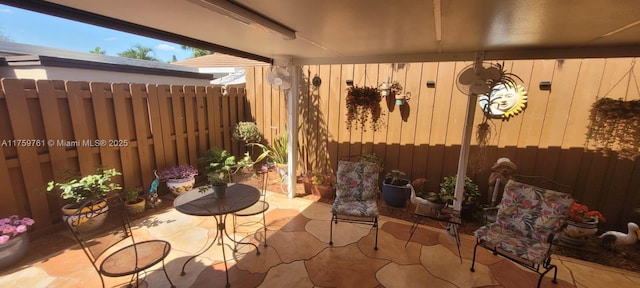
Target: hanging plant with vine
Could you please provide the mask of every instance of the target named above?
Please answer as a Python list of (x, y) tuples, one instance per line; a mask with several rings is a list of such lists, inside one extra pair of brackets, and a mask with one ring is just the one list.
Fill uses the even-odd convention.
[(381, 116), (383, 115), (380, 103), (382, 99), (381, 93), (378, 88), (363, 86), (365, 87), (352, 86), (347, 89), (346, 103), (347, 113), (347, 118), (346, 122), (348, 131), (352, 128), (358, 129), (359, 126), (364, 131), (366, 131), (366, 125), (369, 124), (373, 131), (377, 131), (382, 125), (382, 121)]
[(618, 151), (618, 157), (621, 158), (635, 159), (640, 153), (640, 100), (634, 100), (626, 101), (622, 99), (600, 98), (592, 106), (590, 111), (588, 131), (587, 130), (585, 148), (593, 147), (602, 151), (605, 155), (614, 150)]

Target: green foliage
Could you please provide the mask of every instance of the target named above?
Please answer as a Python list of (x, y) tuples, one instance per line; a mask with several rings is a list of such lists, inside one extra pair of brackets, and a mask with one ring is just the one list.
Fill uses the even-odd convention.
[(123, 190), (123, 198), (126, 204), (134, 204), (138, 202), (139, 196), (142, 189), (141, 187), (137, 187), (133, 188), (128, 188)]
[(154, 57), (155, 55), (153, 49), (140, 45), (136, 45), (131, 48), (117, 54), (118, 56), (128, 58), (144, 60), (153, 61), (159, 61), (158, 59)]
[[(465, 177), (464, 192), (464, 197), (462, 202), (463, 210), (467, 209), (471, 211), (471, 213), (475, 215), (479, 212), (481, 208), (479, 187), (469, 177)], [(440, 193), (445, 193), (453, 197), (455, 194), (455, 187), (457, 179), (457, 176), (453, 175), (453, 176), (444, 177), (443, 181), (440, 183), (441, 191)]]
[(406, 184), (408, 180), (407, 175), (405, 172), (398, 170), (392, 170), (392, 171), (386, 174), (384, 178), (392, 180), (390, 181), (385, 181), (385, 183), (398, 186), (402, 184), (404, 181)]
[(247, 146), (256, 146), (262, 149), (263, 152), (259, 155), (255, 161), (257, 163), (263, 160), (267, 159), (272, 161), (278, 164), (287, 164), (288, 160), (288, 134), (285, 133), (277, 136), (273, 139), (270, 147), (259, 143), (248, 143)]
[(89, 51), (89, 53), (93, 54), (97, 54), (104, 55), (106, 54), (106, 51), (102, 49), (98, 46), (97, 45), (94, 49)]
[(198, 165), (205, 170), (208, 174), (211, 172), (218, 172), (230, 173), (236, 165), (236, 161), (235, 156), (232, 155), (227, 151), (217, 147), (212, 147), (202, 156), (198, 160)]
[(60, 196), (63, 199), (73, 199), (77, 203), (81, 203), (88, 200), (95, 200), (106, 197), (108, 193), (114, 190), (123, 189), (118, 183), (110, 183), (112, 177), (122, 174), (114, 169), (105, 170), (100, 168), (95, 174), (88, 175), (78, 179), (78, 178), (62, 183), (56, 182), (52, 180), (48, 183), (47, 190), (50, 192), (57, 188), (61, 191)]
[(221, 186), (226, 185), (228, 178), (226, 174), (218, 172), (212, 172), (207, 174), (207, 180), (209, 185), (216, 186)]
[(192, 51), (192, 58), (204, 56), (212, 54), (212, 51), (198, 48), (190, 47), (185, 45), (181, 45), (181, 48), (184, 50), (188, 50)]
[(252, 143), (256, 142), (256, 143), (261, 141), (263, 136), (261, 132), (255, 122), (238, 122), (235, 127), (233, 134), (233, 138), (239, 141), (243, 141), (246, 143)]
[(383, 161), (383, 160), (375, 155), (375, 153), (370, 153), (372, 154), (362, 154), (360, 157), (359, 161), (364, 162), (369, 162), (374, 163), (376, 164), (378, 168), (377, 168), (379, 173), (382, 173), (384, 168)]

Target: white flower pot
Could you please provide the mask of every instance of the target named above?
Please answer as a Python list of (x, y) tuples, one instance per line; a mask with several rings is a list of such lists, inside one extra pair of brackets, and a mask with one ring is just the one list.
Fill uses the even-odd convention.
[(167, 182), (167, 186), (171, 192), (172, 193), (177, 196), (192, 189), (195, 183), (195, 177), (191, 176), (193, 177), (188, 178), (178, 179), (168, 179)]

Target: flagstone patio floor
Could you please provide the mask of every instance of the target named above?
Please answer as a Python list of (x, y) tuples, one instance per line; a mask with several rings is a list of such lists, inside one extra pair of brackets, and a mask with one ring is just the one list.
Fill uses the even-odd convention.
[[(378, 251), (373, 250), (375, 233), (370, 226), (342, 222), (334, 226), (334, 247), (329, 246), (330, 205), (303, 198), (290, 198), (278, 193), (268, 193), (267, 199), (271, 206), (266, 216), (268, 228), (267, 247), (260, 245), (260, 256), (252, 246), (242, 245), (237, 253), (225, 245), (231, 287), (536, 287), (537, 274), (479, 248), (475, 272), (469, 272), (475, 239), (469, 235), (461, 235), (463, 262), (459, 260), (454, 238), (445, 230), (421, 225), (405, 248), (411, 223), (383, 216), (380, 220)], [(215, 234), (215, 222), (212, 217), (198, 217), (182, 214), (171, 207), (134, 221), (134, 233), (138, 239), (149, 238), (165, 239), (171, 243), (172, 249), (166, 262), (168, 273), (176, 287), (225, 287), (225, 276), (221, 246), (215, 245), (186, 265), (186, 275), (181, 276), (180, 270), (188, 257), (198, 253)], [(66, 230), (47, 237), (45, 242), (39, 241), (41, 255), (31, 255), (14, 267), (0, 271), (0, 287), (100, 287), (99, 277), (78, 245), (68, 245), (72, 236)], [(554, 256), (553, 263), (558, 266), (558, 284), (554, 286), (549, 275), (544, 278), (542, 287), (640, 287), (640, 274), (562, 256)], [(143, 287), (170, 287), (159, 264), (140, 275)], [(237, 233), (238, 237), (258, 243), (266, 238), (259, 225), (254, 224)], [(120, 287), (128, 282), (129, 277), (113, 278), (105, 277), (108, 287)], [(256, 221), (261, 216), (245, 218), (241, 221)]]

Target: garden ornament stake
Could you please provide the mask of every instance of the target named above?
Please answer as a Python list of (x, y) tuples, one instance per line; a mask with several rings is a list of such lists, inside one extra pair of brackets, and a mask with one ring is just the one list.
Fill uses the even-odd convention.
[(148, 199), (147, 203), (148, 203), (149, 208), (156, 208), (162, 201), (162, 200), (158, 198), (157, 190), (160, 181), (158, 176), (157, 171), (154, 171), (155, 178), (151, 183), (149, 191)]

